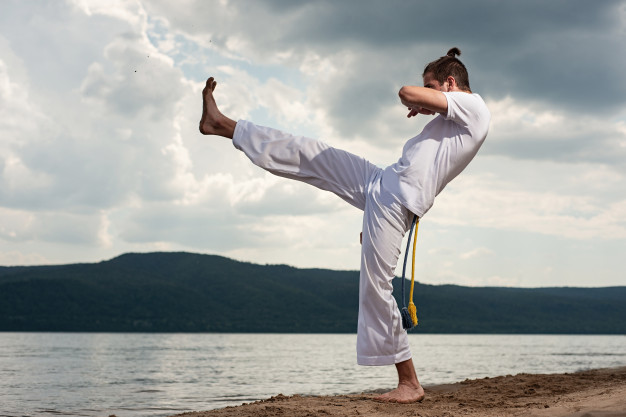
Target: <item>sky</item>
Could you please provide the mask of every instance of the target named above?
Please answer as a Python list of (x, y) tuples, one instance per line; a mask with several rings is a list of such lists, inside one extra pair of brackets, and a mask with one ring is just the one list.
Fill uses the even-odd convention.
[(475, 159), (438, 197), (419, 225), (416, 279), (422, 283), (520, 287), (625, 285), (626, 203), (626, 10), (626, 1), (426, 1), (149, 0), (0, 0), (0, 266), (100, 262), (128, 252), (179, 251), (221, 255), (248, 262), (346, 270), (359, 269), (362, 213), (335, 196), (294, 181), (276, 177), (255, 166), (226, 139), (198, 133), (202, 86), (209, 75), (219, 81), (214, 95), (222, 112), (234, 120), (242, 119), (317, 139), (362, 156), (383, 168), (399, 159), (404, 142), (420, 132), (430, 116), (407, 119), (397, 94), (402, 85), (420, 85), (423, 66), (457, 46), (468, 69), (472, 90), (484, 98), (492, 114), (489, 135)]

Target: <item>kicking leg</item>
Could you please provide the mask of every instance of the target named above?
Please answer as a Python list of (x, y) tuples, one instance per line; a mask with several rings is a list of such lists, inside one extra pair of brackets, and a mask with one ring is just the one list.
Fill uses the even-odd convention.
[(245, 153), (254, 164), (276, 175), (305, 182), (327, 191), (331, 191), (362, 211), (365, 205), (364, 188), (373, 171), (381, 170), (363, 158), (329, 146), (318, 140), (292, 135), (278, 130), (255, 125), (250, 122), (242, 120), (237, 122), (223, 115), (219, 110), (213, 96), (213, 92), (217, 84), (212, 76), (207, 81), (203, 93), (203, 111), (199, 126), (200, 133), (207, 135), (217, 135), (232, 139), (235, 147)]
[(203, 90), (203, 110), (201, 120), (199, 124), (199, 129), (202, 134), (207, 135), (217, 135), (232, 139), (233, 137), (236, 122), (223, 115), (219, 110), (213, 96), (213, 92), (217, 84), (213, 77), (210, 77), (207, 81), (204, 89)]

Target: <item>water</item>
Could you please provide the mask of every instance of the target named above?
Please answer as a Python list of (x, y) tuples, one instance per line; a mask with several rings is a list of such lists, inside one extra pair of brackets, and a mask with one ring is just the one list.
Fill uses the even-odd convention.
[[(107, 416), (115, 413), (118, 417), (165, 416), (195, 410), (204, 410), (249, 402), (279, 394), (341, 394), (392, 388), (396, 382), (394, 367), (360, 367), (355, 364), (355, 335), (211, 334), (120, 334), (60, 333), (0, 333), (0, 416)], [(596, 368), (626, 366), (626, 336), (442, 335), (410, 334), (410, 340), (418, 375), (425, 386), (453, 382), (471, 378), (521, 373), (547, 373), (568, 372)]]

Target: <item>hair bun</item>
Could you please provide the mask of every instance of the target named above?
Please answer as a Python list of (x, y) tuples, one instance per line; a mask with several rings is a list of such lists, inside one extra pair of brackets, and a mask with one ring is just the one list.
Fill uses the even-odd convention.
[(447, 56), (452, 57), (454, 57), (458, 55), (461, 55), (461, 51), (457, 47), (453, 47), (447, 52)]

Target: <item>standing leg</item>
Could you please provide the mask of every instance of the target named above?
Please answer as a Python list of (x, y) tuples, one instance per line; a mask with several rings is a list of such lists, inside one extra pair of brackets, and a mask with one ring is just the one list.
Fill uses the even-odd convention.
[(418, 380), (412, 359), (407, 360), (396, 364), (396, 368), (398, 375), (398, 387), (393, 390), (375, 398), (375, 400), (385, 402), (409, 403), (420, 402), (426, 397), (424, 391)]
[(415, 373), (406, 331), (402, 327), (400, 312), (393, 296), (392, 280), (395, 276), (395, 270), (401, 251), (402, 240), (409, 228), (412, 215), (395, 197), (385, 190), (382, 184), (382, 172), (378, 172), (370, 181), (367, 192), (367, 200), (364, 214), (359, 299), (359, 318), (357, 340), (357, 353), (358, 363), (362, 365), (396, 365), (399, 380), (397, 389), (375, 398), (380, 401), (399, 402), (406, 403), (420, 401), (424, 398), (424, 393)]

